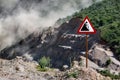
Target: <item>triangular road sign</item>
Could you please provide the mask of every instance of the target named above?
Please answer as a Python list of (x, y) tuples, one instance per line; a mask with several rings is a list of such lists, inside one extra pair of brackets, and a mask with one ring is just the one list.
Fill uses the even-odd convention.
[(95, 34), (96, 32), (96, 31), (90, 21), (87, 15), (84, 20), (78, 29), (77, 33), (80, 34)]

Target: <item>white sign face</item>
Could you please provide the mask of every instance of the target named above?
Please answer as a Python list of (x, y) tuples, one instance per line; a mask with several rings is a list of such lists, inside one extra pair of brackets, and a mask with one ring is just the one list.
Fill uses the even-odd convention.
[(86, 19), (83, 24), (80, 30), (80, 32), (94, 32), (94, 30), (90, 24), (88, 20), (89, 19)]

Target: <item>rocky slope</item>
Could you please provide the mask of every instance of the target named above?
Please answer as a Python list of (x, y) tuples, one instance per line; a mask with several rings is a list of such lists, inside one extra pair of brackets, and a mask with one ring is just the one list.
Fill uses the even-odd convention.
[[(106, 45), (95, 44), (93, 48), (93, 49), (90, 50), (89, 53), (90, 51), (89, 55), (89, 59), (93, 61), (94, 63), (99, 64), (97, 65), (103, 68), (108, 68), (108, 69), (112, 71), (110, 72), (114, 71), (113, 72), (115, 71), (116, 74), (119, 74), (120, 70), (120, 63), (114, 56), (113, 52), (111, 51), (110, 50), (108, 47), (104, 48), (105, 46)], [(107, 61), (110, 60), (110, 64), (108, 65), (107, 66)]]
[[(43, 72), (37, 71), (36, 66), (38, 65), (37, 62), (33, 61), (28, 61), (24, 58), (20, 57), (18, 57), (12, 60), (8, 60), (0, 59), (0, 80), (87, 80), (85, 79), (90, 80), (112, 80), (108, 77), (104, 77), (91, 68), (85, 69), (87, 68), (81, 67), (73, 67), (72, 69), (62, 72), (56, 69), (52, 69), (52, 71), (50, 70), (46, 72)], [(79, 77), (76, 78), (68, 77), (68, 75), (76, 71), (78, 72), (77, 76)]]

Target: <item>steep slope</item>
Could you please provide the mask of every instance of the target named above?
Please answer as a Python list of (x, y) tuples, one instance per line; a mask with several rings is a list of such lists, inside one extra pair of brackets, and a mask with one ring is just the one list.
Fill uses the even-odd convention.
[(100, 30), (101, 30), (101, 37), (105, 42), (106, 40), (106, 44), (110, 46), (111, 48), (115, 53), (115, 56), (116, 54), (118, 58), (120, 61), (120, 21), (119, 23), (120, 17), (120, 0), (103, 0), (103, 1), (93, 5), (88, 8), (81, 10), (81, 11), (74, 14), (73, 17), (79, 17), (84, 18), (86, 15), (89, 16), (90, 19), (94, 26)]
[[(22, 40), (17, 44), (16, 44), (9, 48), (7, 48), (1, 51), (0, 56), (1, 58), (5, 58), (10, 59), (15, 58), (17, 56), (22, 56), (26, 57), (30, 59), (32, 59), (32, 57), (36, 60), (40, 59), (40, 57), (44, 56), (48, 56), (52, 59), (52, 63), (54, 67), (61, 67), (65, 64), (70, 65), (70, 60), (73, 60), (74, 58), (78, 59), (80, 54), (85, 51), (85, 35), (76, 35), (76, 32), (80, 23), (81, 22), (79, 18), (72, 18), (68, 23), (64, 23), (58, 28), (54, 29), (50, 28), (47, 30), (43, 31), (43, 33), (33, 34), (32, 34), (28, 37), (26, 39)], [(94, 43), (98, 43), (100, 39), (99, 38), (99, 30), (98, 33), (94, 35), (89, 35), (89, 50)]]

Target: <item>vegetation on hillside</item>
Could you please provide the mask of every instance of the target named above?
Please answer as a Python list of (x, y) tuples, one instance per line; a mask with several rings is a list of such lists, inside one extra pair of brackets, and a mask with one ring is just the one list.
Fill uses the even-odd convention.
[(47, 67), (50, 67), (50, 58), (48, 57), (43, 56), (39, 61), (39, 65), (37, 67), (38, 70), (41, 71), (47, 71)]
[(88, 8), (82, 9), (81, 11), (77, 12), (71, 16), (69, 16), (62, 21), (69, 20), (70, 20), (70, 18), (76, 17), (80, 17), (82, 19), (86, 17), (84, 16), (88, 16), (93, 24), (95, 28), (101, 31), (101, 35), (102, 41), (103, 39), (106, 43), (106, 44), (110, 46), (117, 56), (120, 61), (120, 0), (104, 0), (100, 2), (94, 4)]
[(107, 76), (111, 78), (113, 80), (115, 79), (118, 80), (120, 79), (120, 72), (118, 75), (112, 74), (111, 74), (109, 70), (102, 70), (98, 72), (104, 76)]
[(87, 15), (91, 20), (92, 24), (93, 22), (94, 27), (100, 30), (101, 32), (101, 38), (106, 41), (108, 45), (112, 48), (113, 48), (114, 51), (120, 60), (120, 0), (104, 0), (104, 1), (94, 4), (88, 8), (81, 10), (81, 11), (74, 14), (73, 17), (79, 17), (83, 18)]

